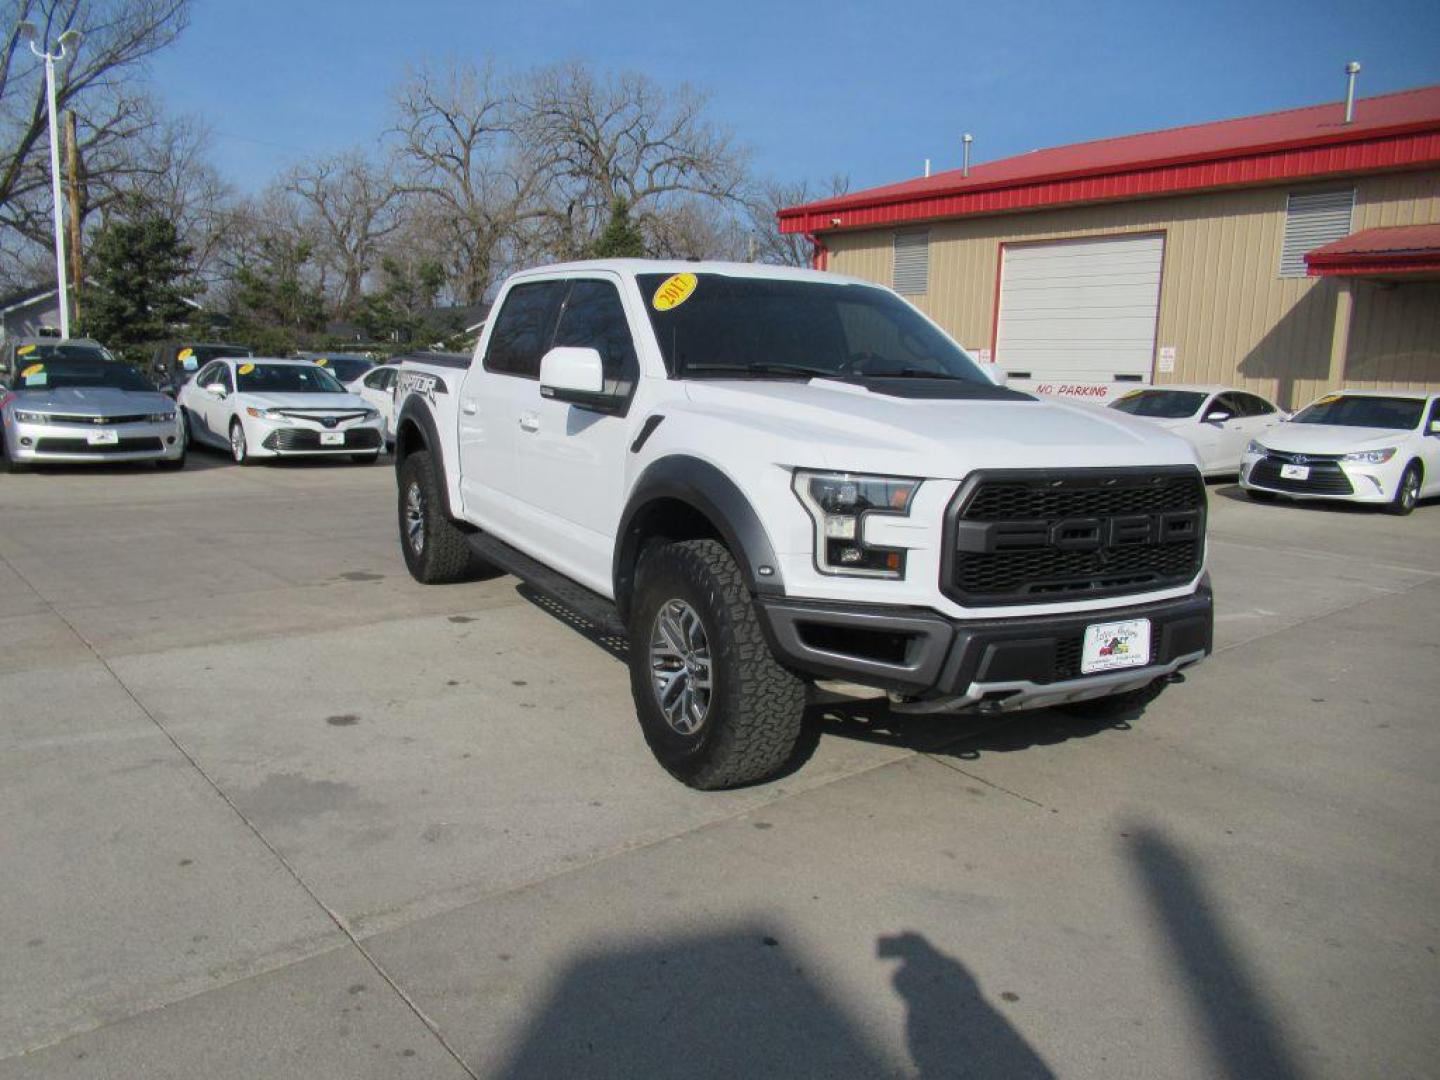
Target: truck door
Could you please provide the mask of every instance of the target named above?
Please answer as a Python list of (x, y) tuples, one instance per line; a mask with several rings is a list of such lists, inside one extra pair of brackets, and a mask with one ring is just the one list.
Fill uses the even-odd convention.
[[(532, 384), (535, 394), (529, 405), (535, 423), (518, 427), (517, 450), (522, 496), (530, 520), (527, 527), (535, 553), (550, 565), (607, 596), (612, 592), (612, 552), (623, 501), (626, 456), (633, 426), (627, 416), (603, 413), (540, 397), (538, 384)], [(602, 357), (606, 391), (617, 394), (627, 405), (638, 383), (639, 362), (626, 311), (616, 279), (573, 278), (558, 321), (553, 345), (595, 348)]]
[(458, 443), (461, 462), (460, 491), (467, 515), (503, 539), (515, 540), (521, 523), (517, 502), (523, 484), (516, 462), (516, 440), (522, 425), (531, 426), (540, 399), (538, 378), (541, 358), (548, 351), (568, 282), (561, 280), (515, 284), (504, 294), (481, 364), (473, 367), (461, 386), (458, 422)]

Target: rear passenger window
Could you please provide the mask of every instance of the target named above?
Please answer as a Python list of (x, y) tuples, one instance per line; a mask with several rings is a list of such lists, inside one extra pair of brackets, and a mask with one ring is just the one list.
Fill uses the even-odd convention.
[(1247, 408), (1247, 415), (1254, 416), (1267, 415), (1275, 412), (1275, 408), (1271, 404), (1255, 395), (1244, 394), (1238, 395)]
[(599, 351), (604, 366), (605, 392), (624, 396), (632, 389), (638, 373), (638, 359), (624, 308), (616, 287), (608, 281), (578, 280), (572, 282), (554, 339), (554, 346), (591, 347)]
[(484, 365), (487, 371), (538, 379), (541, 356), (550, 348), (561, 303), (568, 284), (565, 280), (519, 285), (511, 289), (498, 316), (488, 344)]

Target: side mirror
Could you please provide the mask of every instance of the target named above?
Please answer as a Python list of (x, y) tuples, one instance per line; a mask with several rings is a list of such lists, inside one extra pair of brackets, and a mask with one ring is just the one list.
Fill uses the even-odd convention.
[(598, 351), (594, 348), (563, 346), (552, 349), (542, 357), (540, 372), (540, 392), (543, 397), (572, 404), (597, 411), (609, 411), (616, 403), (612, 395), (603, 394), (604, 378), (603, 363)]
[(206, 384), (203, 388), (205, 392), (218, 399), (222, 399), (227, 396), (227, 390), (223, 383)]
[(1222, 410), (1208, 412), (1204, 417), (1203, 422), (1210, 423), (1221, 423), (1232, 418), (1230, 412)]

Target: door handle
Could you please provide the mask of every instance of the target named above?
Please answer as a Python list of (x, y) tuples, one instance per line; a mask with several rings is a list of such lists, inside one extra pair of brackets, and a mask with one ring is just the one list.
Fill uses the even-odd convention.
[(476, 415), (478, 407), (474, 399), (462, 399), (461, 410), (464, 415)]
[(538, 431), (540, 424), (539, 416), (532, 412), (523, 413), (519, 418), (519, 424), (522, 430), (529, 432), (534, 432)]

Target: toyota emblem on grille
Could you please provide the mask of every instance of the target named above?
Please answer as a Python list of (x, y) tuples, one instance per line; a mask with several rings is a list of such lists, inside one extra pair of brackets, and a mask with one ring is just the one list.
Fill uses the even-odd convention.
[(328, 428), (334, 428), (338, 422), (338, 418), (332, 417), (323, 417), (321, 423)]
[(1305, 454), (1295, 454), (1292, 458), (1293, 463), (1301, 465), (1305, 464), (1310, 460)]

